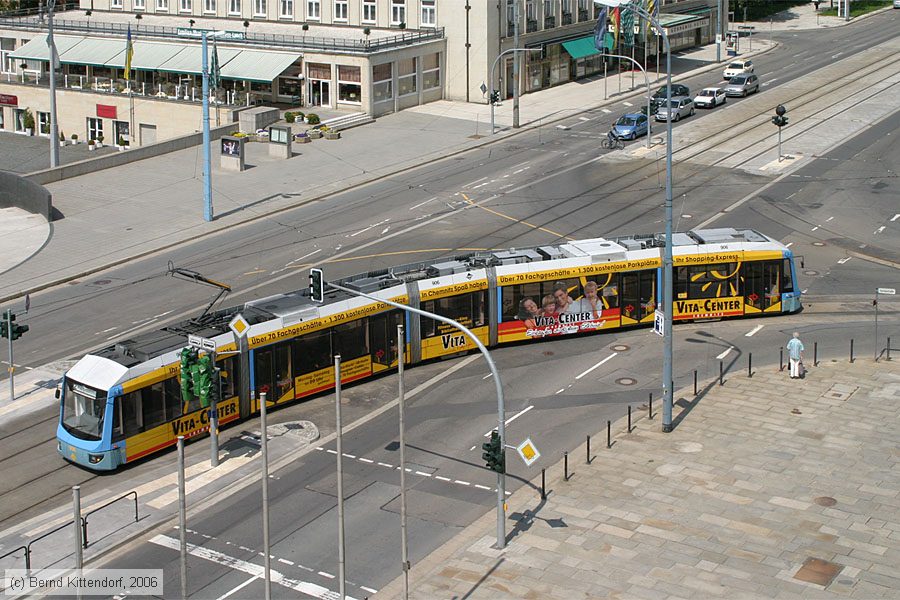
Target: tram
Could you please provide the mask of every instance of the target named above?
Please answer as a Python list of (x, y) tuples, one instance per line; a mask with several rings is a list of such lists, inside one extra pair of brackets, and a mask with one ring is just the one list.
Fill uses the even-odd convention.
[[(224, 374), (218, 408), (220, 425), (244, 419), (258, 412), (260, 394), (266, 391), (268, 406), (281, 406), (334, 388), (333, 356), (340, 353), (342, 385), (395, 369), (401, 356), (408, 365), (474, 349), (476, 345), (454, 328), (435, 320), (345, 292), (327, 291), (324, 304), (313, 304), (306, 289), (255, 300), (126, 340), (82, 358), (64, 375), (59, 395), (58, 452), (67, 460), (94, 470), (112, 470), (175, 445), (177, 436), (195, 437), (209, 432), (208, 411), (195, 399), (185, 403), (180, 386), (180, 353), (190, 334), (214, 340), (217, 363)], [(607, 239), (586, 239), (548, 246), (472, 253), (437, 262), (409, 264), (345, 278), (339, 282), (343, 287), (448, 317), (468, 327), (487, 347), (652, 324), (661, 288), (662, 234)], [(674, 303), (672, 308), (674, 322), (787, 314), (802, 310), (792, 251), (786, 246), (754, 230), (722, 228), (689, 231), (673, 234)], [(238, 338), (228, 326), (238, 314), (250, 327)], [(396, 348), (397, 324), (405, 324), (404, 347)]]

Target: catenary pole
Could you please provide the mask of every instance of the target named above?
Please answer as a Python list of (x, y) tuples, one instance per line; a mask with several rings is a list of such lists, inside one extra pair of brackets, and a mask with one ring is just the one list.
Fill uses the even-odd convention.
[(334, 355), (335, 386), (336, 426), (337, 492), (338, 524), (338, 546), (339, 594), (341, 600), (346, 599), (345, 558), (344, 506), (343, 487), (342, 456), (342, 426), (341, 403), (341, 355)]
[(398, 369), (399, 387), (398, 391), (400, 451), (400, 506), (401, 528), (401, 554), (403, 578), (403, 600), (409, 600), (409, 573), (410, 567), (408, 555), (408, 542), (406, 506), (405, 450), (405, 419), (404, 415), (405, 393), (403, 376), (404, 372), (405, 348), (404, 327), (402, 324), (397, 326)]
[[(514, 81), (513, 98), (513, 128), (519, 128), (520, 124), (519, 115), (519, 98), (520, 76), (520, 68), (519, 55), (516, 51), (513, 55), (513, 77)], [(514, 0), (514, 48), (519, 48), (519, 20), (520, 22), (519, 6), (520, 0)]]
[(49, 82), (50, 90), (50, 121), (49, 125), (50, 145), (50, 168), (59, 167), (59, 137), (56, 102), (56, 64), (58, 61), (58, 55), (55, 45), (53, 25), (53, 17), (55, 5), (55, 0), (48, 0), (47, 4), (48, 14), (48, 43), (50, 62), (50, 78)]
[(204, 220), (208, 221), (214, 220), (213, 212), (211, 183), (210, 128), (209, 103), (209, 79), (208, 56), (208, 31), (202, 31), (202, 92), (203, 170)]

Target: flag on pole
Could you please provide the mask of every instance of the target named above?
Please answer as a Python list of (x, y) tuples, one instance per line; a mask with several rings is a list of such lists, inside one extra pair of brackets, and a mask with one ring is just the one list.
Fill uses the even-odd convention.
[(209, 77), (209, 85), (210, 89), (217, 89), (220, 84), (220, 79), (221, 75), (217, 51), (216, 39), (213, 37), (213, 47)]
[(594, 35), (594, 44), (596, 49), (602, 52), (605, 50), (606, 46), (605, 40), (607, 31), (608, 7), (604, 5), (599, 14), (595, 28)]
[(625, 9), (621, 15), (621, 25), (624, 35), (624, 42), (626, 46), (634, 46), (634, 30), (635, 12), (632, 7), (632, 3), (625, 4)]
[(616, 48), (618, 48), (619, 38), (619, 34), (621, 27), (621, 20), (620, 9), (618, 6), (612, 9), (611, 18), (613, 26), (614, 42)]
[(132, 61), (134, 50), (130, 26), (129, 24), (127, 32), (125, 55), (125, 80), (130, 82), (130, 77)]

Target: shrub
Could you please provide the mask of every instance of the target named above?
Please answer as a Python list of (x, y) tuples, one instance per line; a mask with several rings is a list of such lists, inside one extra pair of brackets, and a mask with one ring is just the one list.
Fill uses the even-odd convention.
[(315, 125), (319, 124), (321, 121), (318, 115), (314, 113), (309, 113), (311, 114), (306, 115), (306, 121), (308, 124)]
[(29, 129), (34, 130), (35, 121), (32, 113), (30, 109), (26, 108), (23, 115), (23, 125), (25, 129)]
[(77, 142), (78, 138), (78, 135), (74, 133), (71, 136), (71, 138), (73, 142)]
[(284, 116), (285, 117), (285, 121), (290, 124), (295, 122), (295, 114), (292, 112), (286, 112)]
[(95, 144), (95, 140), (93, 139), (88, 140), (88, 146), (94, 146)]
[(120, 135), (118, 139), (118, 145), (120, 146), (124, 146), (128, 145), (126, 141), (123, 136)]
[(62, 141), (60, 142), (65, 141), (65, 135), (61, 130), (59, 134), (59, 140)]
[(97, 142), (101, 143), (104, 141), (104, 137), (103, 134), (98, 134), (97, 138)]

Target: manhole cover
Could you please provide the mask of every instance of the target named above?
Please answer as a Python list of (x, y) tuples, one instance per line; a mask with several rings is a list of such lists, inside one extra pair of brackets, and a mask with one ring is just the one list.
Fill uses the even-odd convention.
[(820, 506), (829, 507), (836, 505), (837, 501), (831, 497), (824, 496), (822, 497), (818, 497), (814, 499), (814, 502)]
[(100, 279), (102, 280), (97, 280), (93, 282), (92, 281), (92, 285), (106, 285), (112, 282), (108, 279)]
[(555, 352), (547, 350), (549, 351), (544, 351), (543, 354), (545, 356), (553, 356)]
[(622, 344), (616, 344), (611, 347), (611, 349), (617, 352), (622, 352), (627, 351), (631, 348), (629, 346)]
[(802, 414), (802, 413), (799, 409), (795, 408), (791, 410), (792, 415), (793, 414), (798, 415)]
[(804, 271), (804, 274), (808, 276), (817, 276), (818, 274), (818, 272), (814, 270), (808, 270)]
[(675, 444), (675, 450), (679, 452), (686, 453), (695, 453), (700, 452), (703, 448), (703, 444), (696, 442), (679, 442)]
[(479, 134), (474, 134), (467, 137), (471, 138), (469, 139), (473, 139), (477, 140), (482, 138), (486, 136), (484, 136)]
[(634, 378), (624, 377), (625, 378), (620, 378), (616, 380), (616, 383), (620, 385), (627, 386), (635, 385), (636, 381)]
[(826, 243), (817, 241), (812, 243), (813, 246), (816, 246), (821, 247), (826, 245), (824, 244)]
[(794, 578), (803, 581), (826, 587), (830, 584), (840, 571), (843, 569), (843, 565), (815, 558), (808, 558), (794, 576)]

